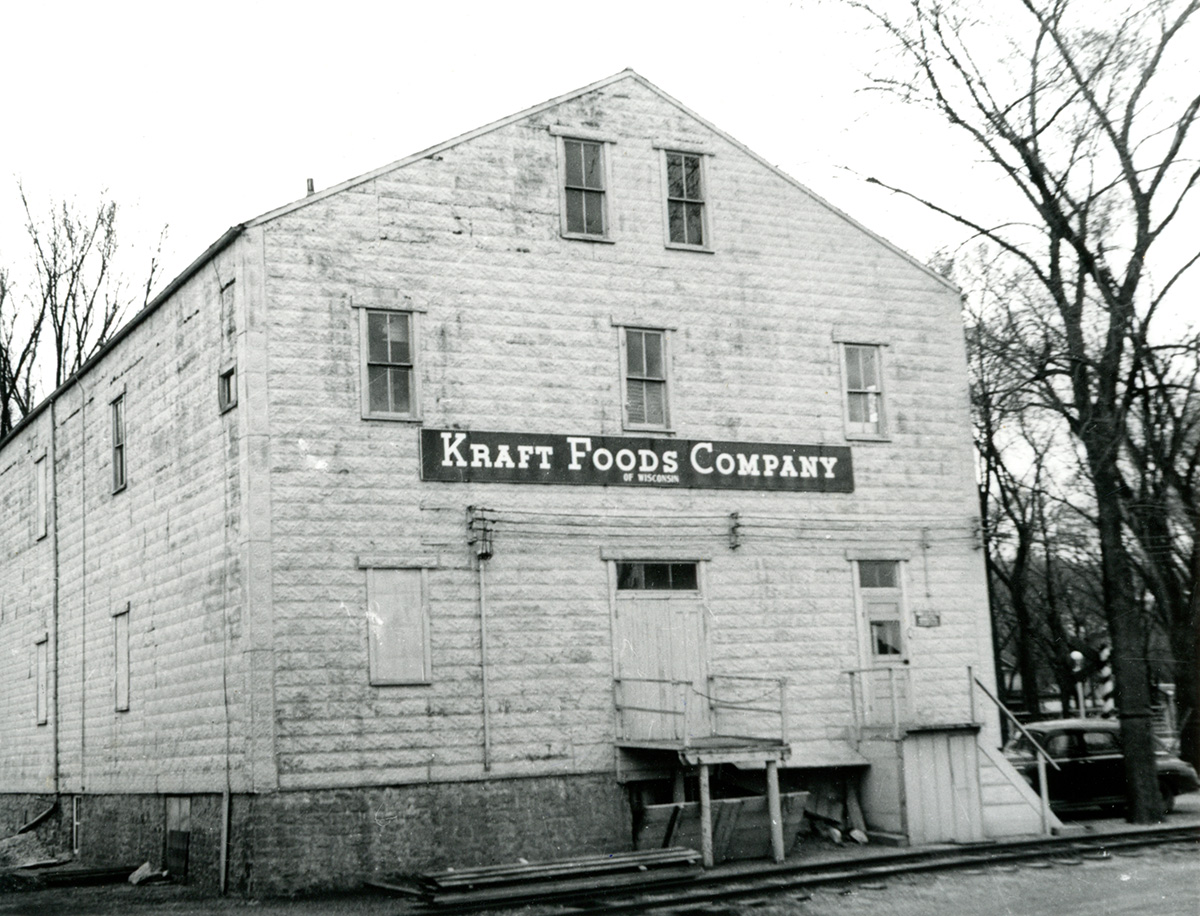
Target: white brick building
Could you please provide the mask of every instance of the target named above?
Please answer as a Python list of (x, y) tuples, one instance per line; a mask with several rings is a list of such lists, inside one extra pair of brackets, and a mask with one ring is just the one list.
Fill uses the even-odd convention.
[[(0, 446), (0, 793), (14, 822), (55, 797), (82, 857), (161, 858), (165, 830), (190, 835), (192, 876), (261, 891), (358, 880), (371, 872), (629, 848), (628, 780), (668, 778), (661, 757), (617, 750), (618, 738), (689, 739), (730, 723), (704, 701), (727, 675), (786, 678), (786, 785), (841, 767), (861, 775), (868, 821), (908, 833), (894, 766), (864, 750), (853, 725), (897, 716), (907, 725), (996, 724), (968, 695), (968, 665), (987, 684), (992, 657), (973, 476), (964, 349), (956, 289), (628, 70), (232, 228)], [(733, 727), (780, 739), (778, 719), (752, 712)]]

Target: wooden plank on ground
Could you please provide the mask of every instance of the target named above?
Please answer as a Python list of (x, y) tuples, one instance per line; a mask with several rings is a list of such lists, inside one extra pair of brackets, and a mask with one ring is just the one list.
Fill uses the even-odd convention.
[(429, 902), (438, 907), (470, 906), (475, 907), (502, 903), (515, 906), (527, 903), (544, 902), (563, 897), (574, 897), (607, 890), (646, 888), (689, 881), (702, 872), (701, 867), (697, 864), (629, 873), (584, 876), (547, 882), (541, 881), (478, 889), (473, 891), (461, 890), (434, 893), (429, 896)]
[(597, 856), (559, 861), (536, 863), (523, 863), (507, 866), (487, 866), (475, 869), (421, 875), (417, 878), (423, 886), (435, 890), (448, 890), (454, 888), (481, 887), (535, 881), (547, 881), (570, 876), (600, 875), (620, 872), (641, 871), (692, 863), (699, 860), (699, 854), (694, 850), (678, 848), (665, 849)]

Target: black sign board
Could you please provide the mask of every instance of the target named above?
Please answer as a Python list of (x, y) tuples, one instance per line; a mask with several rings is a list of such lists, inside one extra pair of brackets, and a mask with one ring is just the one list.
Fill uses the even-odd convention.
[(564, 435), (425, 429), (420, 430), (422, 480), (452, 482), (527, 483), (570, 485), (743, 489), (788, 491), (853, 492), (853, 473), (850, 448), (843, 446), (777, 444), (614, 436)]

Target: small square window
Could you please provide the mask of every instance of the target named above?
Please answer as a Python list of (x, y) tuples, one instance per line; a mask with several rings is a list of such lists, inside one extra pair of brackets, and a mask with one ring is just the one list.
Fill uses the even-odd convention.
[(415, 368), (414, 313), (406, 311), (364, 309), (361, 313), (363, 367), (363, 416), (367, 418), (398, 419), (417, 419), (418, 405)]
[(624, 408), (625, 424), (627, 428), (664, 429), (669, 427), (668, 368), (666, 331), (627, 327), (622, 329)]
[(879, 657), (902, 655), (901, 632), (899, 620), (872, 620), (870, 624), (873, 655)]
[(219, 371), (217, 389), (219, 410), (223, 413), (235, 407), (237, 403), (237, 388), (236, 365), (232, 364)]
[(859, 584), (861, 588), (894, 588), (898, 586), (896, 561), (860, 560), (858, 564), (859, 576)]
[(708, 242), (706, 205), (704, 183), (704, 157), (700, 154), (665, 151), (668, 239), (671, 244), (692, 247), (706, 247)]

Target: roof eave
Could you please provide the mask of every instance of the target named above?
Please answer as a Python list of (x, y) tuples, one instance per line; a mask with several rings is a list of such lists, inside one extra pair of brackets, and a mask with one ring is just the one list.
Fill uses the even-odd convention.
[(197, 258), (191, 263), (103, 344), (97, 351), (57, 388), (14, 426), (7, 436), (0, 440), (0, 449), (2, 449), (75, 384), (187, 282), (223, 250), (233, 243), (248, 225), (244, 223), (229, 228)]

